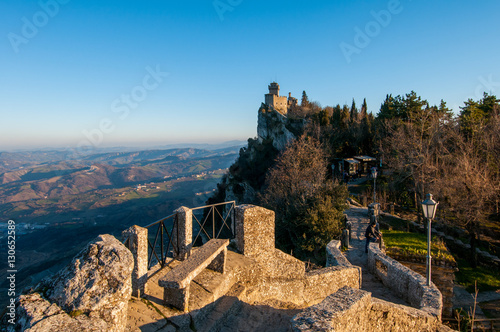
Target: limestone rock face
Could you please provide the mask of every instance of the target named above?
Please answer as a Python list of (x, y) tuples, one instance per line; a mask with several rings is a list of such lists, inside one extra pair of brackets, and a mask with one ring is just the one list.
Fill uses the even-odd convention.
[[(255, 201), (256, 195), (256, 191), (251, 185), (246, 182), (233, 183), (231, 174), (229, 174), (229, 183), (226, 188), (225, 201), (247, 202), (251, 202)], [(239, 191), (243, 193), (241, 195), (237, 195), (234, 191)], [(236, 190), (235, 186), (239, 187)]]
[(21, 331), (39, 332), (52, 331), (66, 331), (70, 332), (81, 331), (107, 331), (114, 330), (105, 321), (99, 318), (92, 319), (85, 315), (79, 315), (73, 318), (64, 311), (57, 305), (49, 302), (41, 297), (37, 292), (32, 294), (21, 295), (19, 299), (19, 306), (17, 310), (17, 315), (19, 318), (17, 322)]
[[(93, 330), (122, 331), (127, 323), (127, 309), (132, 290), (131, 285), (131, 275), (134, 263), (132, 254), (121, 242), (111, 235), (100, 235), (78, 254), (69, 265), (47, 280), (41, 282), (35, 289), (43, 292), (44, 298), (37, 292), (20, 297), (18, 309), (19, 315), (19, 322), (23, 322), (23, 330), (29, 328), (33, 331), (42, 331), (47, 322), (59, 317), (57, 331), (89, 331)], [(96, 326), (103, 326), (107, 328), (100, 329)]]
[(277, 111), (272, 109), (268, 110), (261, 108), (258, 114), (258, 123), (257, 132), (259, 140), (269, 139), (273, 140), (273, 145), (277, 150), (281, 151), (286, 147), (287, 143), (296, 137), (291, 130), (295, 129), (299, 132), (303, 124), (302, 120), (294, 125), (288, 118)]

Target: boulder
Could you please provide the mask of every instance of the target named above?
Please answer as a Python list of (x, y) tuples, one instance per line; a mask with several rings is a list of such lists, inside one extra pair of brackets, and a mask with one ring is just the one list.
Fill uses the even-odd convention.
[(17, 315), (19, 318), (17, 322), (20, 331), (26, 331), (34, 332), (57, 331), (66, 332), (83, 331), (107, 331), (112, 330), (104, 320), (98, 318), (94, 319), (82, 314), (78, 315), (73, 312), (72, 317), (57, 305), (46, 300), (38, 293), (33, 293), (26, 295), (21, 295), (19, 299), (19, 306), (17, 310)]
[(39, 326), (45, 326), (46, 321), (52, 321), (53, 317), (60, 317), (59, 324), (64, 324), (57, 330), (66, 331), (87, 331), (96, 330), (96, 326), (107, 325), (106, 331), (123, 331), (127, 321), (128, 302), (131, 296), (131, 277), (134, 261), (131, 252), (119, 241), (111, 235), (100, 235), (92, 241), (81, 251), (77, 254), (69, 265), (50, 278), (43, 281), (36, 287), (36, 291), (42, 292), (43, 296), (36, 293), (25, 295), (20, 297), (18, 309), (19, 322), (23, 324), (23, 330), (29, 328), (33, 331), (41, 330)]

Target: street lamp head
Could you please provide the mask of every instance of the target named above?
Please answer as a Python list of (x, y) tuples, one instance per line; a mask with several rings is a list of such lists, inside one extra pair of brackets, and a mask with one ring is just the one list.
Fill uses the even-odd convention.
[(435, 202), (432, 197), (432, 194), (427, 194), (426, 199), (421, 203), (423, 211), (425, 218), (432, 219), (434, 219), (436, 213), (438, 202)]
[(372, 177), (375, 179), (377, 178), (377, 169), (376, 167), (372, 167), (371, 170)]

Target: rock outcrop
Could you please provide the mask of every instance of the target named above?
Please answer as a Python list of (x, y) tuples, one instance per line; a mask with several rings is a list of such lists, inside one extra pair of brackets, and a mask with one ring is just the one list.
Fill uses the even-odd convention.
[(110, 330), (107, 322), (99, 318), (91, 318), (86, 315), (74, 313), (68, 314), (57, 305), (46, 300), (38, 293), (34, 293), (26, 295), (22, 295), (19, 300), (19, 306), (17, 310), (17, 314), (19, 318), (17, 322), (18, 328), (22, 331), (38, 332), (47, 331), (66, 331), (70, 332), (81, 331), (105, 331)]
[(303, 130), (305, 122), (303, 119), (297, 120), (293, 120), (273, 109), (269, 109), (264, 105), (259, 109), (258, 116), (258, 122), (257, 133), (259, 141), (267, 139), (272, 139), (273, 145), (277, 150), (281, 151), (286, 147), (287, 143), (299, 136)]
[(49, 326), (55, 326), (57, 331), (123, 331), (127, 321), (128, 302), (131, 296), (131, 275), (134, 263), (132, 254), (121, 242), (111, 235), (100, 235), (86, 246), (73, 260), (69, 265), (50, 278), (41, 282), (32, 293), (20, 296), (17, 311), (19, 328), (23, 330), (36, 331), (47, 331)]

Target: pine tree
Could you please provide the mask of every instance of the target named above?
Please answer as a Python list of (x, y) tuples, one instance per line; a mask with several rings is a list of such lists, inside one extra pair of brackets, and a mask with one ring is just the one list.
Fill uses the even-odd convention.
[(361, 108), (360, 117), (362, 119), (366, 118), (367, 114), (367, 107), (366, 98), (364, 98), (363, 103)]
[(301, 105), (301, 107), (309, 107), (309, 100), (305, 90), (304, 90), (302, 94)]
[(356, 107), (355, 100), (353, 99), (350, 111), (350, 123), (352, 123), (357, 122), (358, 118), (358, 111)]

